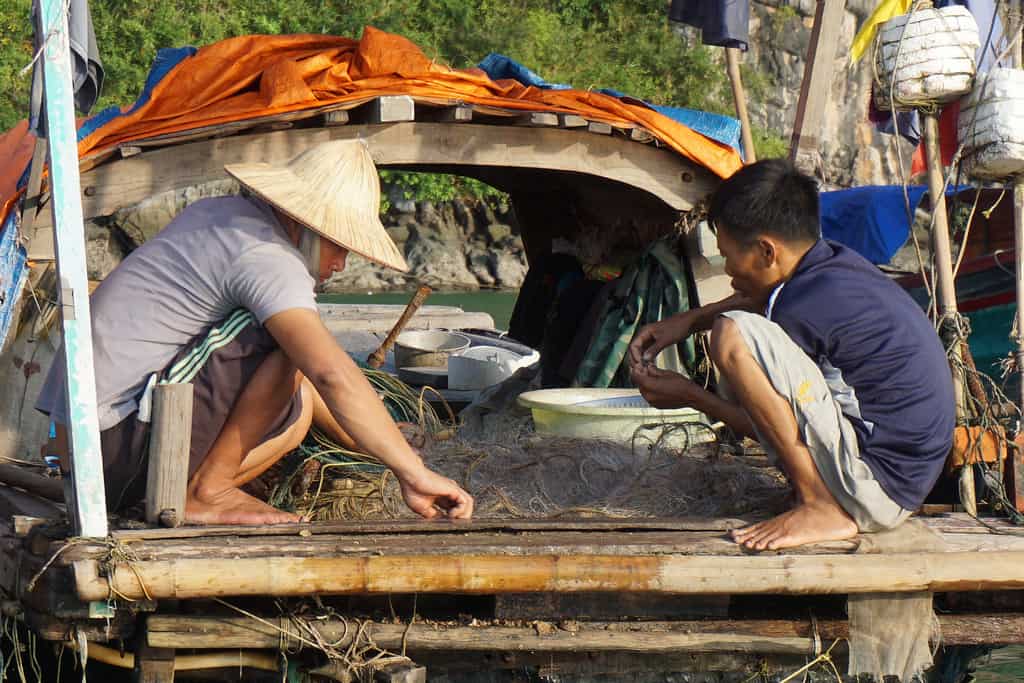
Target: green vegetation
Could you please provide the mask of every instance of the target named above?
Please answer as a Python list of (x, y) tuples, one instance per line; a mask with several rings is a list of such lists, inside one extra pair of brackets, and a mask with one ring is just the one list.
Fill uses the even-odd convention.
[[(551, 82), (569, 83), (579, 88), (609, 87), (662, 104), (732, 113), (731, 97), (719, 50), (686, 44), (667, 24), (665, 0), (362, 0), (160, 0), (91, 0), (90, 5), (107, 77), (98, 107), (130, 104), (138, 94), (158, 48), (208, 44), (227, 37), (255, 33), (325, 33), (358, 37), (366, 24), (404, 35), (417, 43), (430, 56), (456, 67), (471, 67), (490, 52), (501, 52), (524, 64)], [(5, 0), (0, 5), (0, 131), (8, 128), (26, 115), (30, 78), (18, 73), (32, 59), (32, 37), (29, 16), (31, 0)], [(479, 197), (488, 193), (482, 186), (468, 181), (413, 179), (403, 175), (390, 177), (415, 196), (438, 200), (461, 193)], [(776, 142), (761, 130), (758, 141), (770, 146)]]

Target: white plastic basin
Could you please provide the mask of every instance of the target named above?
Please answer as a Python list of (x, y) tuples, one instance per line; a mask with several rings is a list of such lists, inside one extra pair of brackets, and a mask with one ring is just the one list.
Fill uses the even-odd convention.
[(522, 393), (518, 398), (520, 405), (530, 408), (537, 433), (579, 438), (602, 439), (639, 445), (650, 444), (658, 441), (660, 446), (679, 448), (712, 440), (715, 436), (707, 427), (709, 421), (703, 413), (690, 408), (670, 409), (664, 410), (651, 407), (636, 389), (613, 389), (570, 388), (540, 390)]

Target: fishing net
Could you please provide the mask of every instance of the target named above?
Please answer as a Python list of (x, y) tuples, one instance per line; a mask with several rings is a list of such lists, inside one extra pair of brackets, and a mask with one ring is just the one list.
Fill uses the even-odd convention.
[[(664, 433), (649, 428), (636, 434), (631, 443), (567, 438), (536, 434), (529, 413), (508, 405), (487, 415), (481, 424), (448, 429), (422, 395), (389, 378), (383, 397), (411, 443), (419, 449), (428, 466), (458, 482), (475, 497), (477, 517), (539, 518), (576, 517), (628, 518), (633, 517), (732, 516), (756, 512), (775, 513), (785, 510), (789, 489), (782, 474), (763, 459), (729, 452), (716, 442), (668, 447)], [(314, 520), (384, 520), (416, 517), (404, 504), (397, 480), (379, 461), (367, 455), (345, 450), (314, 428), (304, 443), (264, 477), (265, 496), (272, 505), (300, 513)]]

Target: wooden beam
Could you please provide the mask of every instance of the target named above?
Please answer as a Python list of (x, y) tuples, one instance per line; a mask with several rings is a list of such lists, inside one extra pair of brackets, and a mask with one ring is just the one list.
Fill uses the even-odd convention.
[[(1015, 252), (1015, 276), (1017, 309), (1016, 314), (1018, 330), (1024, 329), (1021, 325), (1024, 321), (1024, 178), (1016, 178), (1013, 183), (1014, 236)], [(1021, 385), (1018, 405), (1024, 406), (1024, 335), (1018, 335), (1016, 352), (1017, 370)]]
[(790, 159), (805, 172), (814, 174), (819, 156), (819, 144), (825, 106), (830, 99), (833, 72), (845, 5), (844, 0), (818, 0), (814, 21), (806, 58), (804, 72), (790, 147)]
[(273, 596), (411, 593), (492, 594), (540, 592), (641, 592), (675, 594), (815, 594), (882, 592), (1024, 590), (1024, 551), (986, 552), (983, 564), (975, 552), (829, 555), (684, 556), (670, 555), (474, 555), (446, 556), (441, 563), (436, 555), (281, 557), (245, 557), (226, 559), (189, 559), (114, 563), (107, 576), (100, 576), (98, 560), (78, 560), (73, 565), (77, 593), (82, 600), (103, 600), (112, 590), (127, 598), (181, 599), (235, 596)]
[(582, 128), (588, 125), (587, 119), (581, 116), (573, 114), (558, 114), (558, 123), (561, 128)]
[(45, 36), (44, 56), (40, 61), (43, 69), (49, 149), (52, 219), (54, 225), (65, 363), (68, 427), (72, 464), (74, 500), (68, 502), (76, 535), (88, 537), (105, 537), (108, 531), (97, 406), (84, 234), (75, 115), (74, 110), (67, 14), (64, 0), (43, 0), (39, 5), (39, 24)]
[[(652, 622), (576, 622), (570, 629), (555, 627), (542, 634), (535, 625), (507, 626), (485, 624), (474, 627), (443, 623), (411, 624), (368, 623), (369, 632), (380, 647), (397, 650), (404, 643), (412, 652), (527, 651), (550, 652), (630, 652), (644, 654), (666, 654), (676, 652), (742, 652), (811, 655), (815, 631), (822, 642), (850, 637), (846, 619), (822, 619), (813, 624), (808, 620), (753, 619)], [(282, 645), (297, 645), (300, 632), (290, 619), (278, 617), (263, 618), (266, 623), (239, 617), (197, 617), (155, 614), (147, 620), (147, 642), (154, 647), (174, 647), (184, 649), (210, 649), (233, 648), (277, 649)], [(1011, 645), (1024, 643), (1024, 615), (1013, 613), (943, 614), (938, 616), (945, 645)], [(309, 623), (325, 640), (349, 646), (356, 630), (350, 623), (347, 631), (341, 622), (326, 620)]]
[(725, 47), (727, 70), (732, 89), (735, 108), (741, 124), (741, 133), (744, 156), (744, 162), (748, 164), (756, 162), (756, 153), (754, 145), (751, 126), (747, 108), (746, 98), (742, 82), (739, 63), (739, 48)]
[(517, 117), (515, 121), (517, 125), (544, 127), (555, 127), (559, 126), (559, 118), (558, 114), (550, 112), (528, 112)]
[(3, 463), (0, 467), (0, 483), (19, 488), (55, 502), (63, 503), (63, 486), (60, 480), (42, 475), (22, 466)]
[(146, 522), (174, 528), (184, 522), (193, 411), (193, 385), (188, 383), (173, 383), (154, 386), (152, 393), (152, 421), (150, 439), (145, 508)]
[(335, 110), (322, 113), (322, 119), (323, 125), (328, 127), (331, 126), (344, 125), (348, 123), (350, 118), (348, 110)]
[(415, 121), (415, 103), (412, 97), (405, 95), (394, 95), (377, 97), (365, 106), (365, 111), (360, 111), (364, 116), (365, 123), (376, 124)]
[(595, 121), (590, 121), (587, 127), (589, 132), (592, 133), (602, 135), (611, 135), (613, 129), (611, 125), (605, 122)]
[[(687, 210), (714, 189), (714, 174), (674, 153), (610, 136), (611, 126), (604, 124), (606, 137), (577, 135), (571, 130), (470, 124), (456, 126), (440, 123), (408, 122), (381, 126), (351, 125), (326, 128), (302, 128), (265, 134), (201, 140), (172, 147), (149, 149), (129, 159), (113, 159), (82, 174), (82, 204), (85, 218), (110, 215), (118, 209), (136, 204), (152, 195), (225, 178), (224, 164), (253, 162), (284, 163), (311, 146), (338, 139), (365, 139), (378, 166), (504, 166), (580, 173), (611, 180), (644, 190), (677, 210)], [(52, 224), (41, 214), (38, 225)], [(596, 121), (587, 126), (593, 131)], [(681, 181), (684, 174), (692, 180)]]

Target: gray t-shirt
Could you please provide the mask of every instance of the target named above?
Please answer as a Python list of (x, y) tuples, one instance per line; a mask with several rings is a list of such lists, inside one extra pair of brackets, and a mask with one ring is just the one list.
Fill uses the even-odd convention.
[[(297, 249), (293, 246), (271, 210), (260, 201), (234, 196), (203, 199), (189, 206), (152, 239), (130, 254), (101, 284), (90, 297), (99, 421), (101, 431), (114, 426), (138, 408), (138, 401), (150, 374), (161, 371), (186, 344), (239, 307), (250, 310), (261, 324), (279, 312), (297, 308), (316, 310), (314, 283)], [(56, 355), (35, 407), (59, 424), (66, 424), (66, 409), (63, 350)]]

